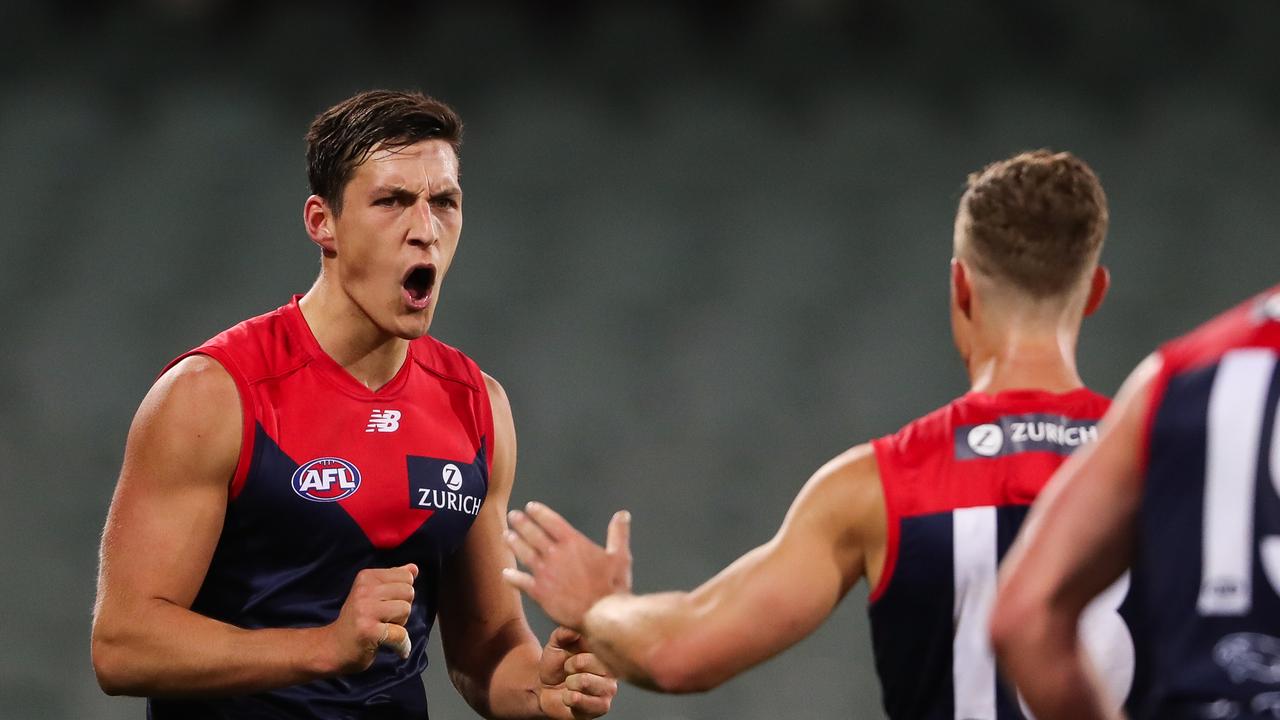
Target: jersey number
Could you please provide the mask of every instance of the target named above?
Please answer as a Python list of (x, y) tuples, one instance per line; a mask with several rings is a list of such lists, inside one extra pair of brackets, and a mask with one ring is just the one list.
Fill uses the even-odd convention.
[[(953, 511), (953, 544), (955, 576), (953, 658), (952, 670), (956, 718), (997, 718), (996, 663), (989, 641), (989, 619), (996, 592), (997, 568), (997, 507), (973, 507)], [(1134, 675), (1135, 649), (1127, 626), (1117, 611), (1127, 592), (1129, 579), (1127, 573), (1086, 607), (1079, 628), (1081, 642), (1105, 686), (1113, 707), (1119, 710), (1128, 695)], [(1029, 718), (1033, 716), (1022, 702), (1022, 713)]]
[(1275, 422), (1276, 407), (1267, 407), (1266, 401), (1276, 363), (1276, 355), (1267, 349), (1242, 349), (1226, 354), (1220, 362), (1210, 393), (1207, 419), (1205, 489), (1203, 509), (1202, 575), (1197, 607), (1202, 616), (1243, 616), (1252, 610), (1253, 547), (1256, 541), (1265, 574), (1273, 590), (1280, 593), (1280, 534), (1255, 534), (1254, 515), (1260, 445), (1268, 413), (1273, 421), (1266, 470), (1270, 482), (1262, 484), (1280, 494), (1280, 423)]

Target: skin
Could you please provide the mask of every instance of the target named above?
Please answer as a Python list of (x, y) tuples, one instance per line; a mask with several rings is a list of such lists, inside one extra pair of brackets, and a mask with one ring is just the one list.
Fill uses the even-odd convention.
[[(366, 568), (358, 575), (337, 619), (317, 628), (245, 630), (190, 611), (217, 543), (241, 442), (240, 399), (233, 380), (217, 361), (198, 355), (182, 360), (158, 380), (142, 403), (130, 431), (122, 469), (104, 531), (92, 641), (93, 662), (100, 684), (107, 693), (155, 696), (242, 694), (366, 670), (383, 645), (407, 656), (410, 644), (403, 626), (409, 614), (418, 567)], [(409, 341), (427, 333), (460, 234), (463, 210), (456, 154), (446, 142), (431, 139), (404, 148), (375, 150), (356, 170), (343, 192), (343, 211), (337, 214), (322, 197), (311, 196), (304, 205), (304, 225), (322, 252), (322, 274), (299, 305), (320, 346), (365, 386), (376, 389), (392, 379), (406, 359)], [(499, 572), (515, 563), (502, 538), (516, 464), (516, 438), (509, 401), (499, 382), (485, 375), (496, 431), (488, 497), (461, 549), (443, 568), (439, 607), (440, 631), (451, 680), (474, 709), (487, 718), (591, 718), (607, 713), (617, 686), (598, 657), (586, 652), (578, 633), (560, 627), (542, 648), (527, 625), (518, 593), (502, 585)], [(414, 307), (405, 299), (402, 283), (409, 268), (423, 262), (436, 266), (436, 283), (426, 307)]]
[(1141, 440), (1152, 384), (1160, 369), (1159, 356), (1151, 356), (1132, 372), (1103, 421), (1098, 441), (1077, 453), (1060, 468), (1039, 498), (1001, 569), (999, 589), (991, 623), (992, 642), (1005, 673), (1016, 683), (1029, 707), (1040, 720), (1089, 720), (1124, 717), (1107, 706), (1102, 689), (1079, 642), (1078, 626), (1084, 607), (1127, 569), (1132, 558), (1136, 517), (1142, 498)]
[[(510, 514), (508, 542), (527, 571), (504, 570), (505, 580), (530, 596), (557, 622), (581, 632), (595, 653), (624, 680), (665, 692), (692, 692), (710, 689), (793, 645), (818, 627), (852, 586), (862, 578), (875, 587), (883, 569), (886, 541), (885, 501), (872, 445), (863, 443), (834, 458), (812, 476), (796, 498), (776, 535), (692, 591), (637, 595), (631, 594), (630, 516), (622, 511), (610, 523), (606, 547), (597, 546), (551, 509), (536, 503)], [(1058, 392), (1082, 387), (1073, 356), (1082, 317), (1097, 309), (1109, 285), (1106, 269), (1095, 266), (1066, 297), (1036, 302), (975, 271), (959, 219), (951, 275), (951, 307), (954, 337), (974, 391), (992, 393), (1015, 388), (1037, 388)]]

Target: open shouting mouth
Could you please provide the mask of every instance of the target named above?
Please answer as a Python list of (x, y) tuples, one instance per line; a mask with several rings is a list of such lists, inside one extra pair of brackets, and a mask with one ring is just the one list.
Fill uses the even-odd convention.
[(402, 285), (405, 298), (408, 305), (415, 310), (422, 310), (427, 308), (430, 302), (436, 279), (436, 268), (430, 264), (423, 264), (410, 267), (403, 280)]

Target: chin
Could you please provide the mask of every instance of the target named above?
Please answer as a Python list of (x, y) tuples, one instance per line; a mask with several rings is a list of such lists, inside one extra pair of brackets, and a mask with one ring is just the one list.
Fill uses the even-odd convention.
[(393, 334), (405, 340), (415, 340), (428, 334), (433, 314), (433, 308), (423, 313), (400, 318), (394, 327)]

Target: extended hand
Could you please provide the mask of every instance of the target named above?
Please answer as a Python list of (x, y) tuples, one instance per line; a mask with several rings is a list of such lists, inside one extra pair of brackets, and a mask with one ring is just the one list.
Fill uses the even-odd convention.
[(629, 593), (631, 589), (631, 558), (629, 546), (630, 515), (625, 510), (615, 513), (608, 527), (606, 548), (602, 548), (587, 538), (553, 510), (537, 502), (526, 505), (526, 512), (512, 511), (508, 516), (511, 527), (504, 537), (528, 573), (511, 568), (504, 569), (503, 576), (508, 583), (529, 595), (556, 623), (581, 632), (585, 614), (600, 598), (616, 593)]
[(598, 657), (585, 651), (580, 634), (560, 626), (552, 634), (543, 651), (539, 665), (540, 684), (539, 701), (541, 710), (547, 717), (559, 720), (585, 720), (607, 714), (618, 688), (616, 681)]

